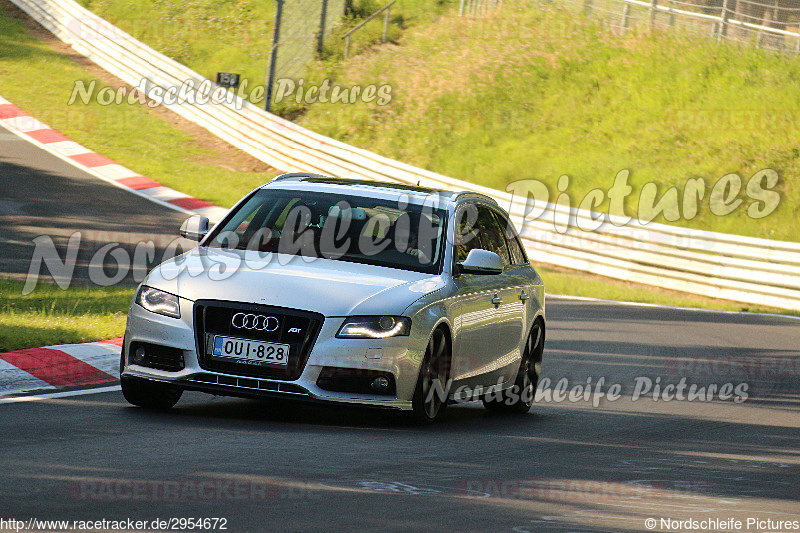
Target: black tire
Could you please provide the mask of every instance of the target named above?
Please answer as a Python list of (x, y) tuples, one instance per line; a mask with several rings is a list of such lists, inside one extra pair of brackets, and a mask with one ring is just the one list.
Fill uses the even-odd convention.
[(412, 418), (414, 422), (421, 424), (430, 424), (442, 416), (447, 406), (447, 401), (442, 399), (439, 394), (432, 390), (434, 381), (438, 380), (442, 391), (446, 391), (447, 383), (449, 377), (450, 353), (449, 339), (443, 328), (437, 328), (431, 336), (422, 362), (412, 402)]
[(121, 377), (121, 389), (126, 400), (131, 404), (145, 408), (162, 410), (169, 409), (175, 405), (181, 397), (183, 392), (181, 388), (171, 385), (133, 377)]
[(483, 398), (484, 407), (491, 412), (526, 414), (532, 406), (541, 371), (541, 363), (544, 344), (544, 330), (541, 321), (537, 320), (534, 324), (528, 337), (513, 388), (514, 392), (507, 391), (487, 397)]

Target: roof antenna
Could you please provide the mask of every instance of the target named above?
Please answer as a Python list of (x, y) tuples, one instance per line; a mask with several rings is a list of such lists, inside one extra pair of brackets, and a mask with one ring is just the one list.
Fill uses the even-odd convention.
[(417, 186), (420, 186), (421, 180), (418, 180), (418, 182)]

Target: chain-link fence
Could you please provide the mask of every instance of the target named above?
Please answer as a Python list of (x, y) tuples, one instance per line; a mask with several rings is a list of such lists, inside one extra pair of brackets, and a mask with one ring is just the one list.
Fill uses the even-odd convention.
[(491, 9), (493, 9), (499, 6), (502, 0), (460, 0), (459, 9), (459, 16), (470, 15), (479, 15)]
[[(800, 53), (800, 0), (563, 0), (588, 16), (601, 21), (603, 27), (622, 34), (632, 30), (647, 29), (671, 30), (677, 28), (686, 31), (709, 36), (718, 42), (735, 41), (770, 49)], [(500, 0), (460, 0), (459, 15), (480, 15), (500, 5)]]
[(281, 0), (283, 5), (279, 31), (279, 37), (274, 55), (275, 59), (275, 79), (288, 78), (296, 80), (305, 74), (308, 63), (314, 58), (315, 54), (321, 47), (322, 42), (333, 28), (341, 22), (344, 13), (347, 0)]
[(601, 19), (608, 28), (621, 33), (640, 28), (655, 28), (663, 30), (678, 28), (706, 35), (718, 41), (736, 41), (776, 50), (800, 52), (800, 0), (570, 0), (575, 3), (580, 2), (586, 15)]

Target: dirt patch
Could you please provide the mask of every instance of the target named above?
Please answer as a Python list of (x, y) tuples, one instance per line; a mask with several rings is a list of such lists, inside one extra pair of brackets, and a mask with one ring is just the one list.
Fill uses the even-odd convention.
[[(278, 174), (282, 172), (229, 144), (198, 125), (181, 117), (163, 106), (151, 107), (142, 104), (142, 108), (192, 137), (192, 144), (206, 151), (202, 156), (194, 157), (192, 161), (203, 165), (214, 166), (231, 171)], [(132, 86), (107, 72), (60, 40), (8, 0), (0, 0), (0, 5), (7, 15), (22, 22), (29, 35), (43, 42), (56, 53), (69, 58), (90, 74), (114, 89), (125, 87), (130, 90)]]

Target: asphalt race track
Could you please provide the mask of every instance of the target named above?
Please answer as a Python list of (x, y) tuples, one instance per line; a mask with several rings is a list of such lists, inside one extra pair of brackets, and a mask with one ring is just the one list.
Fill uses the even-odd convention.
[[(794, 531), (775, 522), (800, 520), (800, 353), (800, 321), (776, 316), (730, 314), (552, 298), (548, 303), (548, 331), (541, 388), (549, 391), (526, 416), (492, 416), (478, 404), (452, 405), (440, 424), (420, 428), (378, 411), (223, 398), (188, 393), (171, 412), (150, 412), (127, 405), (119, 391), (73, 390), (74, 395), (0, 403), (0, 520), (118, 520), (223, 519), (228, 531), (573, 531), (646, 531), (652, 517), (657, 530), (687, 530), (668, 520), (718, 520), (705, 530)], [(31, 146), (3, 135), (0, 139), (2, 272), (26, 273), (35, 234), (61, 236), (74, 230), (172, 236), (183, 215), (105, 184)], [(596, 406), (579, 391), (564, 399), (552, 389), (564, 377), (569, 389), (604, 379), (601, 390), (619, 389), (619, 399), (598, 398)], [(698, 387), (712, 398), (654, 400), (652, 390), (634, 400), (635, 390), (649, 380), (674, 397), (676, 384)], [(742, 527), (729, 527), (730, 520), (741, 520)], [(748, 518), (762, 521), (746, 528)]]
[[(643, 531), (646, 518), (800, 519), (798, 448), (798, 377), (788, 371), (788, 360), (797, 367), (796, 340), (800, 334), (800, 322), (785, 319), (554, 300), (548, 305), (549, 325), (544, 376), (578, 385), (590, 376), (629, 387), (639, 375), (675, 382), (685, 373), (691, 383), (755, 382), (758, 396), (737, 404), (732, 401), (653, 401), (651, 395), (631, 402), (631, 391), (596, 408), (585, 402), (539, 402), (527, 416), (492, 416), (477, 404), (453, 406), (439, 425), (418, 428), (371, 411), (210, 397), (197, 393), (187, 394), (170, 412), (150, 412), (126, 405), (119, 391), (0, 405), (3, 433), (0, 443), (0, 492), (4, 509), (18, 518), (73, 520), (150, 520), (182, 517), (226, 518), (231, 531), (281, 530), (492, 531)], [(695, 363), (676, 368), (674, 360), (698, 361), (698, 355), (718, 364), (709, 376)], [(731, 372), (733, 358), (750, 358), (750, 366)], [(785, 360), (783, 372), (771, 372), (777, 360)]]
[[(40, 148), (19, 138), (0, 125), (0, 246), (0, 272), (23, 277), (27, 275), (36, 245), (34, 239), (43, 235), (49, 236), (64, 261), (68, 240), (76, 232), (81, 231), (80, 246), (76, 261), (74, 278), (79, 281), (89, 279), (89, 262), (95, 257), (103, 263), (105, 278), (112, 278), (117, 274), (116, 263), (111, 253), (102, 253), (101, 247), (115, 241), (132, 262), (137, 243), (153, 241), (155, 252), (147, 264), (153, 266), (159, 263), (165, 248), (177, 238), (178, 227), (188, 215), (158, 204), (102, 181)], [(134, 275), (141, 279), (144, 268), (126, 270), (125, 283), (132, 284)], [(49, 269), (42, 263), (40, 271), (44, 279), (52, 281)]]

